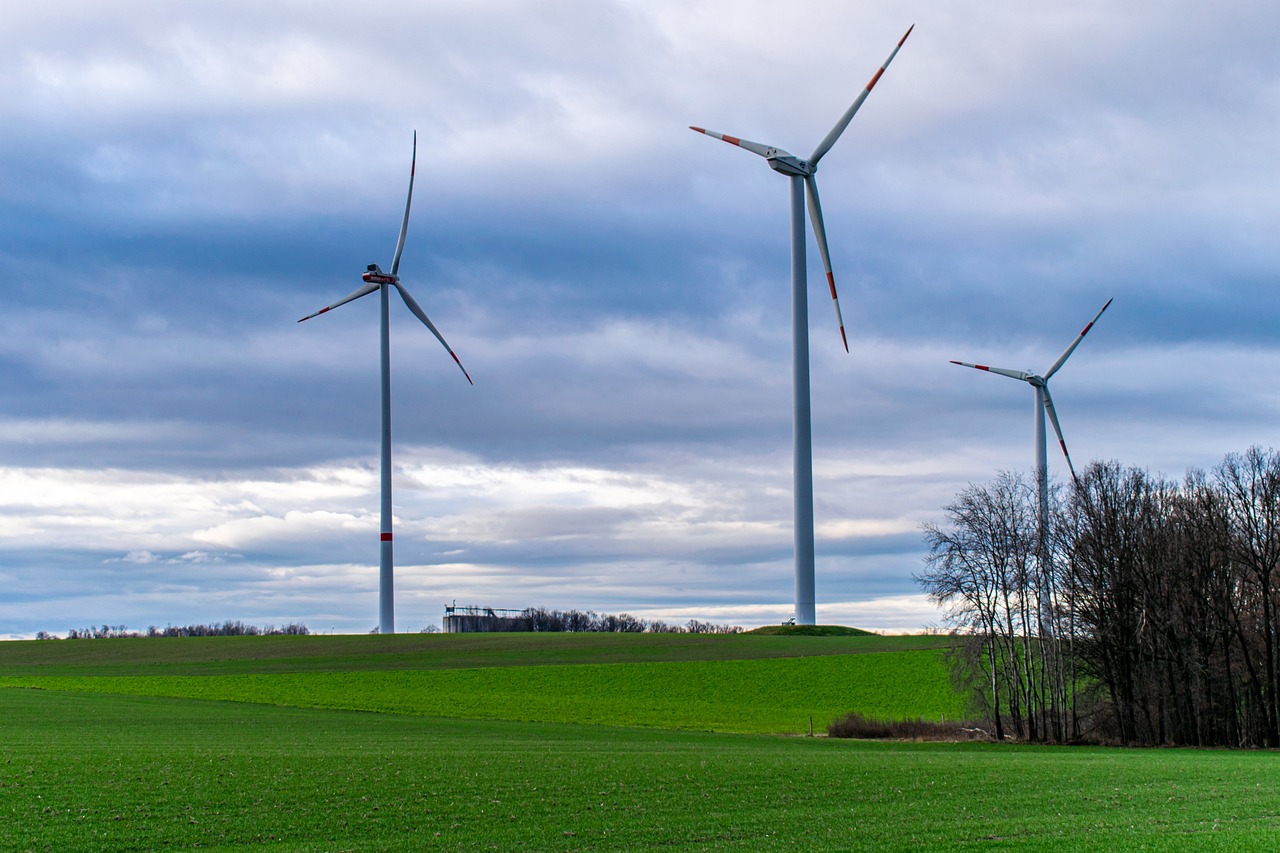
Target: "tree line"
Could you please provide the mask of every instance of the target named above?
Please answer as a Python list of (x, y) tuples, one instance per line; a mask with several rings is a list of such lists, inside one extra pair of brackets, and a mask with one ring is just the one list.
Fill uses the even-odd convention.
[[(184, 637), (260, 636), (265, 635), (308, 635), (310, 631), (305, 624), (291, 623), (282, 627), (271, 625), (260, 627), (237, 621), (229, 620), (221, 623), (158, 627), (153, 625), (142, 631), (129, 630), (125, 625), (112, 626), (107, 624), (78, 629), (70, 629), (65, 639), (105, 639), (128, 638)], [(38, 631), (35, 639), (59, 639), (54, 635), (45, 631)]]
[[(715, 634), (734, 634), (743, 632), (741, 627), (691, 619), (681, 625), (658, 620), (646, 620), (627, 614), (598, 614), (593, 611), (568, 610), (564, 611), (539, 608), (528, 608), (513, 616), (478, 615), (453, 617), (465, 621), (461, 628), (466, 631), (529, 632), (629, 632)], [(292, 623), (279, 627), (274, 625), (256, 626), (235, 619), (219, 623), (158, 627), (153, 625), (142, 631), (129, 629), (123, 625), (104, 625), (68, 629), (66, 639), (91, 639), (289, 635), (307, 635), (311, 632), (304, 623)], [(58, 635), (42, 630), (36, 633), (36, 640), (59, 639)], [(427, 633), (436, 633), (439, 629), (433, 625), (423, 630)]]
[(1042, 558), (1035, 484), (1017, 472), (1002, 472), (991, 484), (967, 486), (945, 510), (945, 523), (924, 527), (929, 552), (918, 582), (934, 601), (948, 608), (948, 620), (963, 639), (954, 655), (955, 670), (990, 717), (996, 735), (1043, 741), (1099, 740), (1124, 744), (1280, 747), (1280, 452), (1256, 447), (1226, 456), (1212, 471), (1191, 470), (1180, 483), (1114, 462), (1092, 464), (1071, 484), (1050, 489), (1050, 514)]
[(510, 615), (497, 615), (492, 612), (448, 616), (455, 630), (466, 632), (482, 631), (503, 632), (583, 632), (733, 634), (742, 632), (742, 627), (714, 623), (692, 619), (682, 624), (669, 623), (662, 620), (647, 620), (628, 614), (599, 614), (595, 612), (572, 609), (564, 611), (539, 607), (532, 607)]

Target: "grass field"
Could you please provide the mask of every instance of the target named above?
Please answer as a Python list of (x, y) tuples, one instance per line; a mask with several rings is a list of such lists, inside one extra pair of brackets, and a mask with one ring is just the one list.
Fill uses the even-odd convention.
[(191, 675), (407, 669), (415, 670), (546, 665), (735, 660), (854, 654), (946, 648), (951, 642), (946, 636), (807, 636), (565, 633), (497, 634), (431, 634), (177, 638), (15, 642), (0, 644), (0, 675)]
[(199, 676), (0, 676), (0, 686), (30, 686), (53, 690), (192, 698), (460, 718), (617, 725), (755, 733), (803, 733), (814, 723), (820, 730), (851, 709), (880, 719), (963, 717), (965, 700), (950, 687), (944, 662), (936, 650), (774, 659), (501, 667), (471, 669), (322, 672)]
[(825, 726), (851, 709), (886, 719), (963, 717), (966, 702), (949, 684), (942, 652), (946, 637), (621, 634), (458, 634), (330, 637), (159, 638), (16, 643), (0, 646), (0, 686), (26, 686), (57, 690), (206, 699), (463, 718), (620, 725), (758, 733), (799, 733)]
[[(372, 713), (247, 702), (100, 692), (115, 684), (240, 683), (240, 691), (285, 690), (288, 701), (315, 700), (324, 680), (349, 676), (372, 696), (391, 689), (397, 678), (440, 678), (512, 677), (516, 689), (545, 694), (574, 683), (558, 670), (577, 670), (579, 683), (595, 684), (600, 671), (623, 673), (599, 692), (619, 695), (618, 708), (636, 704), (643, 691), (626, 692), (625, 680), (686, 667), (682, 678), (711, 696), (741, 691), (725, 706), (769, 704), (750, 693), (785, 696), (775, 668), (906, 657), (873, 677), (884, 684), (937, 652), (886, 641), (882, 655), (866, 644), (843, 654), (821, 645), (793, 646), (790, 658), (767, 646), (742, 646), (769, 654), (734, 658), (726, 646), (679, 646), (675, 664), (654, 662), (655, 645), (632, 639), (635, 664), (601, 663), (628, 654), (624, 644), (561, 641), (525, 655), (513, 639), (473, 638), (461, 667), (448, 665), (440, 646), (422, 653), (434, 666), (415, 670), (399, 656), (419, 654), (390, 636), (368, 645), (330, 638), (302, 646), (211, 643), (163, 649), (138, 641), (134, 665), (115, 640), (0, 644), (0, 670), (10, 679), (61, 689), (0, 689), (0, 850), (276, 849), (293, 851), (719, 849), (731, 850), (1016, 849), (1270, 849), (1280, 845), (1279, 755), (1262, 752), (1135, 750), (863, 742), (630, 727), (489, 719), (449, 719), (412, 713)], [(456, 682), (457, 694), (476, 696), (494, 684)], [(323, 671), (312, 663), (363, 660), (363, 666)], [(204, 669), (196, 676), (157, 675), (162, 667)], [(478, 668), (474, 656), (519, 662)], [(569, 715), (579, 698), (548, 704)], [(557, 663), (534, 667), (538, 654)], [(390, 668), (375, 666), (381, 648)], [(520, 681), (538, 672), (547, 682)]]
[(713, 849), (736, 850), (941, 849), (1273, 849), (1280, 841), (1280, 809), (1274, 789), (1276, 756), (1258, 753), (1057, 749), (880, 743), (500, 722), (462, 721), (142, 697), (3, 690), (0, 739), (4, 743), (0, 782), (0, 849), (138, 851), (198, 846), (209, 850), (277, 849), (295, 851)]

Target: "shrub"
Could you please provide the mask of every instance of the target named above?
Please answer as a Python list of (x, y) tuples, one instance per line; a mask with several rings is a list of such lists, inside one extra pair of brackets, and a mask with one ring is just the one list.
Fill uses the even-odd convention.
[(970, 721), (954, 721), (908, 720), (888, 721), (867, 717), (858, 712), (850, 712), (846, 716), (831, 723), (827, 730), (828, 736), (840, 738), (909, 740), (924, 741), (955, 741), (990, 740), (989, 727)]

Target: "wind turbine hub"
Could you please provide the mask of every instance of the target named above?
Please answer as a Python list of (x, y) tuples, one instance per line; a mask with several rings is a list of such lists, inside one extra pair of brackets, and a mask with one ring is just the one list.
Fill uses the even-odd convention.
[(1046, 379), (1039, 375), (1029, 373), (1026, 379), (1026, 381), (1034, 387), (1045, 387), (1046, 383)]
[(375, 263), (367, 265), (367, 270), (362, 276), (362, 280), (369, 283), (380, 284), (395, 284), (400, 280), (398, 276), (386, 273), (380, 269), (379, 265)]
[(816, 166), (806, 161), (779, 151), (776, 156), (771, 156), (766, 159), (771, 168), (780, 173), (789, 176), (808, 177), (816, 173)]

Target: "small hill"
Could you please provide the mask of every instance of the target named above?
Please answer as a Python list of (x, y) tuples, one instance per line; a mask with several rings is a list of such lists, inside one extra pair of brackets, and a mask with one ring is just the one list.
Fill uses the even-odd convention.
[(319, 636), (271, 636), (14, 641), (0, 644), (0, 687), (22, 687), (85, 694), (116, 694), (407, 714), (428, 717), (791, 734), (807, 731), (812, 719), (818, 729), (852, 711), (881, 720), (960, 718), (965, 710), (966, 700), (951, 683), (943, 653), (950, 640), (942, 637), (887, 637), (831, 626), (817, 630), (852, 632), (845, 635), (794, 636), (808, 628), (789, 628), (793, 635), (577, 634), (527, 633)]
[(946, 636), (881, 636), (849, 628), (821, 625), (821, 630), (847, 632), (842, 634), (814, 634), (799, 642), (792, 638), (803, 630), (814, 630), (814, 626), (774, 626), (783, 633), (771, 636), (762, 631), (738, 634), (562, 633), (495, 633), (132, 638), (22, 641), (0, 642), (0, 675), (99, 675), (108, 676), (261, 674), (290, 672), (448, 669), (490, 667), (726, 660), (857, 654), (944, 648), (952, 643)]
[(749, 634), (767, 636), (799, 636), (822, 637), (862, 636), (877, 636), (872, 632), (847, 626), (831, 625), (772, 625), (758, 628), (745, 632)]

